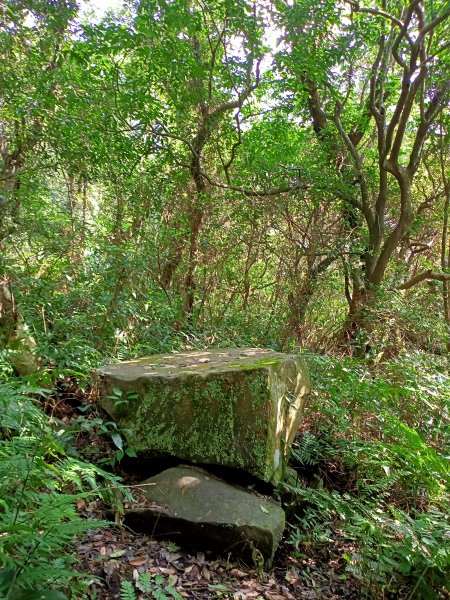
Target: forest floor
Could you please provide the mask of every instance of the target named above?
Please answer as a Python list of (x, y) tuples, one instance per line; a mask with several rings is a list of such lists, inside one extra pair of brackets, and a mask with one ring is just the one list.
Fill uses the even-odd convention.
[[(112, 522), (108, 527), (93, 531), (80, 540), (76, 548), (80, 570), (92, 576), (91, 597), (97, 600), (120, 600), (123, 581), (130, 581), (139, 591), (140, 579), (147, 572), (154, 590), (163, 592), (150, 597), (171, 598), (170, 589), (176, 590), (181, 597), (199, 600), (221, 598), (241, 600), (339, 600), (359, 600), (366, 597), (360, 592), (358, 583), (345, 569), (345, 562), (341, 557), (349, 550), (347, 541), (337, 536), (333, 544), (324, 546), (323, 552), (318, 552), (317, 546), (313, 549), (303, 548), (301, 553), (293, 552), (286, 539), (281, 542), (271, 571), (263, 572), (231, 556), (217, 556), (197, 544), (196, 550), (181, 548), (172, 541), (160, 539), (156, 536), (135, 533), (122, 525), (120, 515), (116, 515), (116, 523)], [(87, 423), (100, 420), (96, 410), (85, 411), (89, 404), (89, 395), (67, 380), (46, 406), (47, 413), (61, 420), (69, 427), (78, 420)], [(89, 448), (97, 450), (92, 462), (100, 463), (117, 451), (109, 437), (101, 433), (97, 425), (91, 428), (83, 427), (76, 439), (76, 448), (86, 458)], [(97, 500), (78, 499), (77, 504), (79, 512), (87, 518), (111, 519), (111, 509)], [(139, 480), (135, 469), (127, 470), (125, 462), (115, 464), (114, 471), (121, 476), (139, 504), (145, 501), (132, 488)], [(149, 477), (148, 472), (139, 479)]]
[(149, 573), (162, 592), (170, 585), (183, 597), (201, 600), (220, 598), (230, 598), (238, 600), (262, 599), (267, 600), (335, 600), (340, 599), (355, 600), (361, 598), (355, 581), (344, 576), (339, 562), (320, 557), (299, 560), (287, 557), (281, 548), (280, 556), (271, 571), (261, 574), (249, 565), (212, 556), (206, 552), (190, 553), (177, 547), (171, 542), (159, 540), (147, 535), (136, 534), (118, 527), (113, 526), (93, 533), (83, 539), (76, 549), (81, 561), (81, 568), (94, 576), (95, 580), (92, 585), (99, 600), (116, 600), (120, 598), (121, 581), (128, 580), (138, 583), (142, 573)]

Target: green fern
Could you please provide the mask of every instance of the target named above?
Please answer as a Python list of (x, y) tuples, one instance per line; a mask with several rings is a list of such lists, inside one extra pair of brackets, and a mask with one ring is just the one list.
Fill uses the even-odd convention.
[(146, 572), (140, 574), (137, 582), (136, 583), (136, 588), (154, 600), (170, 600), (171, 598), (177, 600), (182, 600), (182, 596), (178, 593), (174, 587), (170, 585), (164, 576), (158, 575), (153, 576)]
[(329, 456), (331, 447), (324, 440), (318, 439), (314, 433), (310, 431), (305, 431), (301, 437), (297, 445), (293, 448), (292, 453), (293, 457), (297, 460), (300, 465), (311, 466), (318, 464), (320, 461), (324, 461)]
[[(0, 597), (5, 597), (9, 600), (40, 594), (50, 598), (54, 590), (71, 589), (75, 594), (87, 586), (87, 576), (73, 569), (72, 547), (75, 539), (85, 532), (104, 525), (102, 521), (82, 519), (76, 511), (75, 503), (78, 499), (99, 494), (102, 480), (115, 487), (119, 486), (119, 479), (91, 465), (66, 456), (58, 435), (51, 427), (30, 395), (40, 391), (16, 382), (12, 385), (0, 384), (0, 530), (2, 534), (0, 538)], [(73, 493), (74, 486), (78, 493)]]
[(144, 572), (139, 575), (139, 579), (136, 585), (138, 589), (144, 593), (150, 593), (153, 587), (153, 582), (151, 576), (148, 572)]
[(120, 595), (121, 600), (137, 600), (137, 596), (134, 588), (133, 585), (130, 581), (122, 581), (121, 584), (121, 597)]
[(324, 357), (311, 357), (311, 364), (316, 386), (309, 415), (312, 430), (304, 433), (293, 453), (299, 464), (309, 465), (328, 460), (332, 469), (339, 465), (352, 474), (348, 493), (318, 489), (305, 489), (287, 485), (290, 504), (302, 506), (301, 516), (294, 518), (290, 526), (290, 543), (298, 553), (304, 552), (304, 543), (310, 553), (316, 545), (331, 543), (338, 536), (351, 540), (354, 550), (345, 556), (348, 571), (363, 581), (370, 594), (377, 595), (379, 591), (396, 596), (408, 589), (409, 598), (436, 598), (438, 586), (448, 586), (448, 573), (450, 569), (450, 526), (448, 514), (450, 481), (447, 458), (442, 450), (448, 447), (448, 431), (443, 425), (449, 414), (450, 402), (450, 381), (446, 364), (427, 363), (422, 358), (406, 356), (384, 367), (385, 372), (374, 375), (363, 363), (346, 359), (337, 361)]

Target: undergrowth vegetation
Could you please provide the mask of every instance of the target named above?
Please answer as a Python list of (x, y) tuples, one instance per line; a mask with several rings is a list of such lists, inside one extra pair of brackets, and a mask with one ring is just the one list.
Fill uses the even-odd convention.
[(368, 365), (352, 359), (335, 360), (318, 356), (309, 356), (309, 362), (313, 372), (314, 389), (308, 409), (307, 424), (293, 451), (293, 462), (299, 477), (297, 484), (286, 485), (291, 520), (289, 542), (296, 556), (313, 556), (319, 548), (328, 547), (332, 553), (335, 539), (345, 540), (349, 548), (341, 557), (347, 562), (347, 571), (359, 579), (369, 597), (438, 598), (445, 588), (449, 594), (450, 552), (450, 507), (449, 436), (450, 384), (446, 361), (414, 352), (382, 365)]
[[(449, 438), (450, 379), (445, 360), (411, 351), (383, 364), (371, 364), (353, 359), (306, 354), (313, 380), (313, 391), (308, 403), (304, 424), (293, 449), (292, 462), (298, 477), (284, 484), (281, 496), (287, 509), (289, 528), (283, 552), (299, 562), (325, 555), (345, 565), (341, 575), (357, 580), (366, 598), (439, 599), (449, 593), (450, 545), (449, 499), (450, 481), (448, 456)], [(100, 417), (79, 416), (68, 425), (44, 414), (41, 407), (50, 390), (13, 377), (4, 371), (0, 387), (0, 531), (0, 597), (10, 600), (41, 598), (82, 598), (92, 580), (88, 574), (81, 574), (72, 555), (73, 542), (86, 531), (103, 526), (101, 521), (84, 518), (76, 508), (78, 500), (96, 497), (111, 503), (111, 488), (121, 488), (117, 477), (86, 461), (74, 447), (74, 433), (96, 426), (100, 435), (118, 436)], [(135, 583), (122, 581), (122, 597), (178, 598), (167, 582), (145, 578)], [(108, 466), (115, 467), (117, 456)]]
[(10, 377), (0, 382), (0, 598), (8, 600), (55, 600), (63, 598), (79, 599), (92, 576), (77, 570), (77, 560), (72, 556), (74, 540), (86, 531), (103, 527), (106, 523), (95, 518), (87, 519), (82, 517), (77, 509), (77, 502), (95, 498), (110, 500), (111, 489), (120, 488), (118, 477), (80, 459), (63, 424), (47, 417), (39, 404), (39, 400), (49, 395), (49, 390)]

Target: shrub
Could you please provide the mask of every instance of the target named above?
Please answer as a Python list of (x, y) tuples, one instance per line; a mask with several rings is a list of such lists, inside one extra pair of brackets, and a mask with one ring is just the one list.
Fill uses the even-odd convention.
[(106, 480), (110, 485), (117, 486), (119, 479), (66, 454), (63, 441), (64, 430), (56, 428), (50, 424), (33, 397), (48, 394), (46, 390), (31, 387), (15, 379), (0, 385), (0, 596), (9, 600), (40, 598), (63, 598), (62, 590), (70, 589), (73, 597), (77, 597), (86, 584), (86, 578), (74, 569), (76, 561), (71, 555), (71, 548), (76, 536), (89, 529), (100, 527), (104, 523), (93, 519), (83, 519), (76, 511), (76, 501), (87, 496), (99, 496), (102, 492), (98, 483), (99, 479)]
[[(422, 355), (405, 355), (380, 369), (354, 360), (335, 361), (324, 357), (310, 357), (315, 392), (306, 419), (310, 428), (304, 432), (293, 452), (294, 465), (303, 473), (315, 472), (315, 489), (286, 485), (291, 500), (297, 507), (291, 526), (290, 542), (300, 554), (311, 545), (330, 545), (337, 536), (352, 541), (353, 550), (343, 554), (348, 570), (369, 588), (372, 598), (391, 593), (396, 597), (432, 599), (438, 596), (439, 588), (448, 584), (447, 576), (450, 568), (449, 478), (448, 459), (443, 453), (448, 444), (448, 429), (445, 424), (449, 409), (450, 379), (443, 364)], [(340, 483), (332, 473), (331, 467), (345, 474)]]

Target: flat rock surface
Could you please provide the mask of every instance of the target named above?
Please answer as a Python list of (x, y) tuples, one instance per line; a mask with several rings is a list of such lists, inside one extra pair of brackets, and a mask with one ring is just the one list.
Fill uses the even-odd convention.
[(282, 478), (292, 443), (300, 423), (305, 398), (310, 388), (309, 373), (301, 356), (283, 354), (264, 349), (248, 348), (193, 351), (151, 356), (102, 367), (95, 372), (94, 377), (99, 403), (126, 433), (128, 443), (136, 452), (168, 454), (193, 463), (214, 464), (241, 469), (260, 479), (277, 485)]
[(237, 371), (247, 368), (254, 368), (260, 366), (268, 366), (280, 360), (285, 360), (289, 355), (259, 348), (232, 348), (230, 349), (220, 349), (198, 350), (169, 354), (154, 355), (110, 365), (104, 366), (98, 369), (98, 373), (112, 376), (119, 380), (130, 381), (142, 378), (150, 379), (160, 377), (172, 378), (183, 376), (196, 375), (205, 376), (211, 373)]
[(257, 561), (259, 557), (266, 561), (271, 560), (281, 539), (285, 524), (285, 513), (278, 504), (249, 491), (234, 486), (219, 479), (202, 469), (190, 466), (180, 466), (168, 470), (143, 482), (140, 486), (149, 503), (149, 508), (129, 509), (126, 514), (125, 523), (133, 529), (144, 533), (169, 534), (173, 537), (178, 537), (200, 549), (211, 548), (224, 552), (246, 556)]

